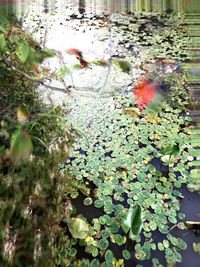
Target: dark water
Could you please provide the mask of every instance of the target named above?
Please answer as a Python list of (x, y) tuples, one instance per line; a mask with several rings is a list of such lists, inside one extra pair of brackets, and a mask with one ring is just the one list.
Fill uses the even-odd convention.
[[(177, 236), (181, 235), (180, 237), (185, 240), (188, 246), (187, 250), (182, 252), (183, 262), (176, 265), (176, 266), (183, 267), (199, 267), (200, 265), (200, 255), (194, 252), (192, 247), (192, 243), (195, 242), (200, 242), (200, 236), (197, 236), (192, 230), (182, 231), (175, 230), (174, 233), (178, 235)], [(181, 211), (186, 214), (186, 220), (189, 221), (199, 221), (200, 211), (200, 194), (188, 192), (187, 188), (183, 188), (179, 191), (181, 191), (184, 197), (184, 198), (181, 202)]]

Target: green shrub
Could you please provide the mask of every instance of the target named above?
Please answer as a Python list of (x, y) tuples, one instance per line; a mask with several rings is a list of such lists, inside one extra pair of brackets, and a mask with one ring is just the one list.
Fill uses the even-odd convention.
[[(78, 182), (65, 171), (61, 171), (61, 167), (68, 154), (68, 149), (72, 140), (70, 129), (65, 119), (66, 115), (61, 108), (44, 105), (36, 89), (36, 84), (24, 76), (24, 72), (31, 76), (34, 72), (32, 66), (40, 62), (48, 56), (53, 55), (51, 51), (40, 49), (39, 45), (28, 35), (22, 31), (21, 27), (13, 15), (4, 14), (0, 24), (0, 38), (1, 42), (0, 49), (0, 143), (0, 262), (0, 266), (53, 266), (62, 258), (63, 230), (60, 224), (61, 219), (68, 217), (71, 205), (68, 199), (68, 195), (75, 192), (79, 189), (87, 194), (87, 189), (83, 182)], [(73, 258), (75, 254), (71, 253), (67, 256)]]

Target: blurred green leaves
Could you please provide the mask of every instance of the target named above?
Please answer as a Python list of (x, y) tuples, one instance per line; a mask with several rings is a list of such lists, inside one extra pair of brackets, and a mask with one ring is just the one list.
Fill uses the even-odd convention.
[(200, 241), (199, 243), (195, 243), (195, 242), (191, 245), (193, 246), (193, 250), (197, 253), (200, 254)]
[(164, 155), (168, 155), (176, 157), (178, 154), (180, 150), (179, 145), (177, 144), (173, 145), (170, 145), (163, 148), (160, 152), (160, 153)]
[(26, 41), (22, 40), (20, 40), (19, 43), (19, 45), (17, 49), (16, 48), (16, 53), (18, 57), (22, 64), (23, 63), (27, 60), (27, 59), (29, 55), (30, 49), (30, 47)]
[(117, 66), (121, 71), (128, 73), (131, 71), (131, 64), (127, 61), (120, 59), (112, 59), (113, 64)]
[(68, 228), (70, 232), (74, 239), (75, 238), (80, 239), (84, 239), (88, 236), (89, 230), (89, 226), (83, 219), (77, 218), (71, 218), (67, 220), (67, 222)]
[(142, 210), (140, 206), (138, 205), (133, 206), (135, 207), (130, 207), (126, 215), (121, 224), (123, 229), (125, 233), (128, 233), (129, 231), (129, 238), (133, 240), (134, 240), (137, 235), (139, 235), (142, 229), (143, 223), (142, 214)]
[(4, 51), (6, 47), (6, 40), (4, 34), (0, 34), (0, 50)]
[(27, 132), (20, 129), (13, 133), (13, 134), (11, 138), (11, 146), (10, 151), (11, 159), (14, 165), (18, 166), (22, 163), (26, 161), (30, 158), (31, 153), (33, 149), (32, 140), (31, 142), (31, 137)]

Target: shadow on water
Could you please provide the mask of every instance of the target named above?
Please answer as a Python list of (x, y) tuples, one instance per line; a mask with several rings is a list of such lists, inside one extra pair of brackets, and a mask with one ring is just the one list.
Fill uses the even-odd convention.
[(80, 14), (85, 14), (85, 9), (86, 5), (85, 0), (79, 0), (79, 9), (78, 9)]

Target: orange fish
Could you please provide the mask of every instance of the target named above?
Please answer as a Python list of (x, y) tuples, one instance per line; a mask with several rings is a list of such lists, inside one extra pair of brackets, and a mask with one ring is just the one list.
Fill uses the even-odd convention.
[(88, 67), (89, 63), (89, 62), (84, 59), (82, 51), (79, 50), (75, 48), (70, 48), (66, 50), (66, 53), (73, 55), (75, 55), (77, 59), (78, 59), (80, 63), (80, 67), (83, 68), (84, 68)]
[(133, 92), (135, 96), (136, 101), (138, 106), (141, 110), (147, 105), (148, 105), (155, 96), (156, 94), (156, 83), (151, 81), (149, 81), (144, 77), (137, 83), (135, 85), (133, 89)]
[(78, 49), (74, 48), (70, 48), (64, 51), (66, 52), (66, 53), (74, 55), (78, 57), (78, 59), (79, 59), (83, 57), (82, 53), (83, 52)]

